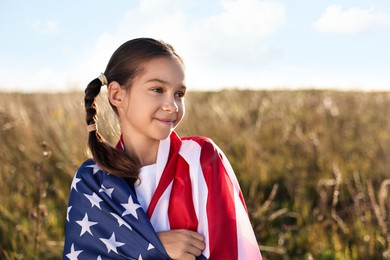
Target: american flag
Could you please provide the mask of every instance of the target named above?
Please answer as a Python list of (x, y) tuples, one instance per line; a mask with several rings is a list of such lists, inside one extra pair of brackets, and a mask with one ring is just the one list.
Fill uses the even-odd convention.
[(78, 170), (73, 178), (66, 218), (66, 232), (63, 259), (134, 259), (138, 260), (143, 259), (170, 259), (158, 238), (149, 220), (139, 204), (134, 189), (125, 180), (106, 173), (100, 169), (93, 160), (87, 160)]
[[(86, 161), (77, 172), (72, 183), (67, 218), (64, 259), (170, 259), (155, 232), (176, 229), (189, 229), (205, 235), (206, 248), (197, 259), (234, 260), (261, 260), (261, 255), (249, 219), (243, 197), (235, 175), (225, 155), (210, 139), (202, 137), (188, 137), (181, 139), (174, 131), (169, 138), (160, 142), (156, 165), (156, 180), (157, 186), (146, 212), (139, 206), (134, 186), (121, 179), (104, 172), (91, 160)], [(116, 147), (121, 150), (125, 149), (121, 140)]]

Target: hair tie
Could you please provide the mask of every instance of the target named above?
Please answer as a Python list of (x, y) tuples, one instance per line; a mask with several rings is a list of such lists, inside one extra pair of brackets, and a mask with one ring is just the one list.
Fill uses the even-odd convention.
[(97, 131), (97, 124), (95, 123), (96, 124), (91, 124), (87, 126), (87, 131), (90, 132)]
[(101, 82), (102, 84), (102, 86), (109, 84), (108, 83), (106, 76), (105, 77), (104, 73), (101, 73), (98, 78)]

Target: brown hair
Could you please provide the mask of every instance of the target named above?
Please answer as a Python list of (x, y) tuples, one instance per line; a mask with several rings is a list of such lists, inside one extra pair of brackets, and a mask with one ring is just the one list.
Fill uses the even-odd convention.
[[(135, 77), (139, 75), (143, 69), (143, 64), (151, 59), (163, 56), (178, 58), (182, 62), (181, 58), (174, 50), (172, 46), (164, 42), (149, 38), (139, 38), (128, 41), (120, 46), (113, 54), (107, 65), (106, 69), (104, 73), (107, 79), (108, 85), (114, 81), (118, 82), (123, 88), (128, 89), (130, 88)], [(88, 141), (88, 145), (94, 159), (99, 166), (105, 171), (116, 176), (123, 177), (134, 183), (138, 178), (140, 163), (138, 158), (134, 155), (130, 155), (116, 149), (106, 142), (100, 133), (96, 130), (89, 133)], [(94, 99), (99, 95), (103, 83), (97, 78), (90, 82), (85, 90), (85, 98), (84, 96), (86, 115), (86, 121), (87, 125), (96, 124), (97, 107)], [(111, 105), (115, 112), (117, 114), (116, 108)]]

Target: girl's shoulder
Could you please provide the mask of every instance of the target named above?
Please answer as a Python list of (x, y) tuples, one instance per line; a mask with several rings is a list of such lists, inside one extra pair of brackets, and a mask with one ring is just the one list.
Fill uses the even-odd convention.
[(79, 168), (82, 168), (92, 165), (97, 163), (93, 160), (95, 159), (89, 158), (87, 159), (81, 164)]
[(76, 176), (79, 178), (85, 179), (86, 178), (97, 177), (97, 175), (107, 175), (107, 173), (101, 169), (99, 165), (91, 158), (89, 158), (81, 164), (76, 173)]
[(209, 157), (212, 153), (214, 155), (218, 155), (223, 154), (223, 153), (219, 147), (214, 142), (211, 138), (203, 136), (185, 136), (187, 137), (182, 137), (182, 145), (181, 149), (186, 150), (198, 150), (202, 154), (208, 154)]
[(203, 147), (205, 145), (211, 145), (216, 146), (216, 145), (211, 138), (204, 136), (186, 136), (181, 138), (183, 142), (184, 141), (191, 141), (196, 143), (200, 146)]
[(92, 158), (90, 158), (86, 160), (79, 166), (78, 171), (82, 171), (83, 172), (88, 171), (86, 172), (91, 172), (95, 171), (95, 174), (98, 171), (102, 171), (102, 170)]
[(88, 159), (82, 163), (74, 176), (72, 186), (77, 184), (78, 186), (83, 185), (88, 186), (88, 189), (93, 189), (94, 193), (100, 192), (100, 189), (104, 187), (115, 187), (120, 188), (127, 189), (129, 184), (126, 180), (120, 177), (115, 176), (105, 171), (92, 159)]

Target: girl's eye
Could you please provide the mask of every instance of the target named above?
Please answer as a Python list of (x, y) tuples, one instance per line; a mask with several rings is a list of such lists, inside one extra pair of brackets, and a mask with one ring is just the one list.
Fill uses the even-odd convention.
[(158, 93), (163, 93), (163, 88), (159, 87), (155, 87), (157, 88), (153, 88), (152, 91)]
[(176, 93), (175, 96), (179, 98), (183, 98), (185, 96), (185, 92), (180, 91)]

